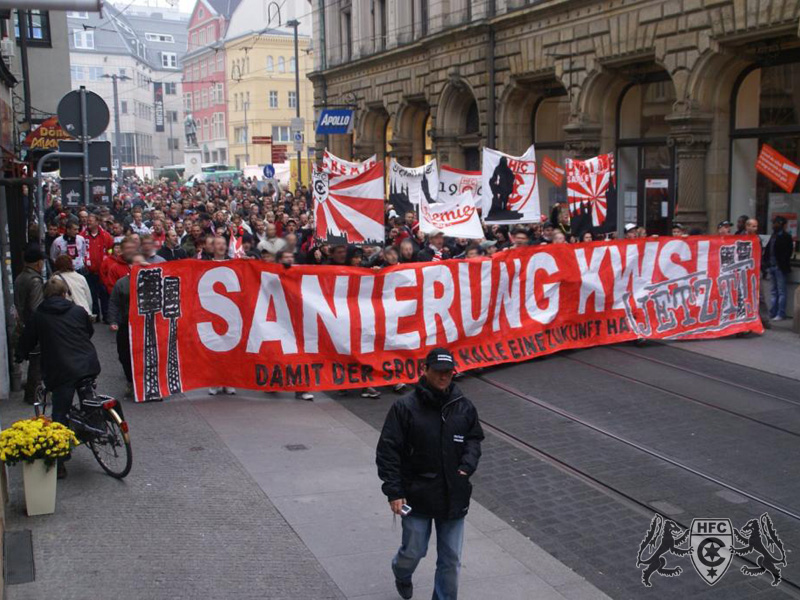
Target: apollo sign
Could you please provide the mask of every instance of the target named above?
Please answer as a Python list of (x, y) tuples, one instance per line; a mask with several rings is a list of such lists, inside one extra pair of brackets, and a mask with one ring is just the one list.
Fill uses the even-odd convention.
[(344, 134), (352, 132), (354, 111), (349, 109), (323, 109), (321, 113), (317, 124), (316, 131), (317, 135)]

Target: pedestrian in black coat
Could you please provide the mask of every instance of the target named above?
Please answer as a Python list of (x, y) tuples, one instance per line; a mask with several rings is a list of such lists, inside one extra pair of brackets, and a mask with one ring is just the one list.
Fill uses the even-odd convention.
[[(55, 277), (49, 281), (44, 290), (44, 299), (35, 312), (24, 330), (18, 349), (18, 357), (24, 359), (39, 343), (41, 350), (42, 379), (49, 390), (53, 392), (65, 386), (73, 386), (81, 379), (99, 374), (101, 370), (96, 350), (91, 340), (94, 332), (91, 318), (84, 309), (65, 298), (68, 290), (66, 283)], [(54, 400), (53, 419), (58, 421), (58, 411)]]
[[(452, 354), (446, 349), (436, 348), (427, 355), (424, 374), (413, 392), (396, 401), (387, 415), (377, 447), (376, 456), (379, 477), (384, 482), (382, 488), (389, 501), (392, 512), (403, 516), (403, 533), (402, 544), (392, 563), (398, 591), (403, 598), (411, 598), (413, 591), (411, 579), (416, 566), (427, 550), (432, 524), (436, 525), (438, 554), (434, 598), (455, 598), (457, 594), (458, 576), (463, 539), (464, 518), (467, 513), (472, 489), (470, 478), (477, 468), (481, 453), (481, 442), (484, 437), (475, 407), (452, 382), (455, 364)], [(410, 513), (402, 508), (410, 505)]]

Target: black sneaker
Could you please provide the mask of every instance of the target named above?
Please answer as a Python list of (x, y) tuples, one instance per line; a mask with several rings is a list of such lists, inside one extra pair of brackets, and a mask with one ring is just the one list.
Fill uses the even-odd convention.
[(403, 582), (397, 579), (395, 581), (397, 591), (401, 597), (406, 600), (411, 599), (413, 595), (413, 584), (410, 582)]

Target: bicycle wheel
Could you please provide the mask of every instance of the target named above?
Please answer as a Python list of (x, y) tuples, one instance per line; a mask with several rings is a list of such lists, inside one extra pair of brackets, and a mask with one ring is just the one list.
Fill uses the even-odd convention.
[(36, 417), (45, 416), (47, 411), (47, 391), (44, 385), (44, 383), (40, 382), (36, 389), (36, 393), (34, 405), (33, 404)]
[(101, 467), (111, 476), (119, 479), (123, 478), (130, 472), (132, 464), (132, 453), (129, 434), (126, 427), (122, 426), (123, 421), (112, 407), (103, 411), (103, 422), (105, 429), (105, 435), (95, 437), (87, 443)]

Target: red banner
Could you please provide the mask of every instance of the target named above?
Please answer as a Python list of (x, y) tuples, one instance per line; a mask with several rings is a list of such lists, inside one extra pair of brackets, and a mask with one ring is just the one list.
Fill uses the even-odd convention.
[(541, 162), (541, 174), (558, 187), (563, 186), (565, 175), (565, 169), (549, 157), (545, 156)]
[(756, 163), (756, 170), (779, 186), (787, 193), (791, 193), (794, 188), (800, 173), (800, 168), (767, 144), (763, 144)]
[(561, 350), (640, 339), (710, 338), (762, 329), (758, 314), (760, 245), (756, 236), (697, 237), (538, 246), (506, 251), (484, 258), (400, 265), (377, 272), (368, 269), (319, 266), (284, 267), (253, 260), (210, 261), (184, 260), (137, 268), (133, 273), (130, 313), (130, 330), (136, 398), (141, 401), (202, 387), (229, 386), (267, 391), (355, 388), (415, 381), (426, 353), (437, 345), (452, 349), (460, 371), (501, 363), (523, 361)]

